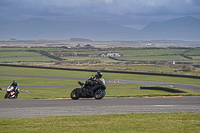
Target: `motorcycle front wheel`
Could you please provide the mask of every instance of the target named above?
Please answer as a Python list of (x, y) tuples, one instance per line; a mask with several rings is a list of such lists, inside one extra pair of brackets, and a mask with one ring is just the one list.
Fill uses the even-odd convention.
[(9, 97), (10, 93), (7, 92), (5, 95), (5, 99), (7, 99)]
[(78, 88), (74, 89), (71, 93), (70, 96), (72, 100), (78, 100), (80, 96), (80, 92), (79, 94), (80, 90), (80, 88)]
[(97, 89), (94, 94), (95, 99), (98, 100), (102, 99), (105, 95), (106, 94), (105, 89)]

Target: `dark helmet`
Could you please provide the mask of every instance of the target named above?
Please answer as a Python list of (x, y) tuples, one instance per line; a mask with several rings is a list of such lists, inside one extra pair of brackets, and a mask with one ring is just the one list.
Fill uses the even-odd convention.
[(101, 71), (97, 71), (95, 76), (99, 78), (103, 77), (102, 76), (102, 72)]
[(17, 84), (17, 81), (15, 80), (12, 81), (14, 82), (12, 83)]

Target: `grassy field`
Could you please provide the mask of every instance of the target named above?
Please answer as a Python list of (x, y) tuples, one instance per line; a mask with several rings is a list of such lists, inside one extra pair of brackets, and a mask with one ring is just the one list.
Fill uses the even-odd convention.
[[(51, 76), (70, 77), (78, 77), (87, 78), (94, 74), (95, 74), (95, 72), (79, 71), (61, 70), (45, 69), (33, 68), (15, 67), (0, 66), (0, 73), (3, 74), (9, 74), (24, 75), (28, 75)], [(178, 77), (163, 76), (153, 75), (148, 75), (132, 74), (114, 73), (103, 72), (102, 70), (103, 74), (103, 78), (108, 79), (114, 79), (131, 80), (148, 81), (165, 82), (174, 83), (178, 83), (191, 84), (200, 85), (199, 79), (192, 78)]]
[(200, 48), (196, 48), (196, 49), (186, 53), (186, 55), (199, 55), (200, 53)]
[(135, 49), (135, 50), (133, 49), (131, 50), (122, 50), (121, 49), (120, 54), (123, 54), (125, 56), (140, 56), (155, 55), (164, 55), (168, 54), (168, 55), (172, 54), (170, 55), (175, 54), (179, 54), (187, 50), (185, 49), (145, 49), (141, 50)]
[(142, 61), (179, 61), (187, 59), (179, 55), (174, 55), (172, 56), (148, 56), (134, 57), (118, 57), (116, 58), (122, 60), (126, 60), (129, 61), (127, 60)]
[(47, 117), (35, 118), (6, 118), (0, 119), (0, 124), (1, 130), (0, 132), (4, 133), (13, 132), (28, 133), (26, 132), (37, 133), (55, 132), (58, 133), (64, 132), (71, 133), (90, 133), (94, 132), (113, 133), (162, 133), (160, 132), (169, 133), (200, 133), (200, 113), (132, 113), (130, 114), (124, 114), (102, 115), (78, 116)]
[[(80, 69), (99, 70), (114, 70), (123, 71), (140, 72), (147, 72), (160, 73), (164, 73), (179, 74), (188, 75), (186, 74), (199, 75), (200, 73), (200, 69), (192, 70), (188, 70), (186, 71), (182, 69), (172, 68), (163, 66), (155, 65), (135, 65), (129, 64), (125, 65), (121, 65), (105, 64), (104, 65), (100, 64), (92, 65), (83, 64), (77, 65), (69, 64), (65, 63), (67, 64), (60, 64), (57, 67), (61, 66), (67, 68), (75, 68)], [(107, 59), (106, 57), (105, 61)]]
[[(36, 78), (11, 77), (6, 77), (0, 76), (0, 85), (9, 85), (11, 84), (13, 80), (17, 80), (20, 85), (23, 86), (36, 86), (59, 85), (77, 85), (77, 87), (22, 87), (18, 87), (22, 90), (26, 90), (30, 93), (20, 93), (19, 98), (22, 99), (27, 99), (50, 98), (69, 98), (70, 94), (70, 93), (73, 89), (78, 87), (77, 81), (75, 80), (54, 79)], [(183, 96), (192, 95), (200, 95), (200, 93), (192, 91), (184, 90), (188, 92), (186, 93), (172, 93), (163, 91), (147, 90), (143, 90), (137, 89), (144, 85), (138, 85), (121, 83), (119, 84), (107, 84), (106, 96), (109, 97), (129, 97), (152, 96), (174, 96), (185, 95)], [(95, 72), (87, 72), (60, 70), (43, 69), (33, 68), (11, 67), (0, 66), (0, 73), (3, 74), (26, 75), (52, 76), (71, 77), (79, 77), (86, 78), (86, 79), (91, 76)], [(177, 77), (157, 76), (149, 75), (127, 74), (105, 73), (103, 71), (103, 77), (106, 79), (114, 79), (131, 80), (150, 81), (165, 82), (178, 83), (191, 84), (195, 84), (199, 85), (200, 84), (198, 79), (186, 78)], [(0, 91), (0, 97), (4, 99), (5, 92), (6, 91)], [(6, 87), (2, 88), (6, 90)]]
[[(173, 133), (199, 133), (200, 129), (200, 113), (132, 113), (128, 114), (120, 114), (102, 115), (64, 116), (48, 117), (26, 118), (0, 118), (0, 127), (2, 133), (15, 132), (25, 133), (29, 132), (31, 133), (35, 133), (42, 132), (40, 133), (52, 132), (61, 133), (65, 132), (70, 133), (93, 133), (91, 132), (120, 133), (158, 133), (162, 132)], [(147, 90), (143, 90), (137, 89), (142, 85), (126, 84), (110, 84), (112, 85), (107, 85), (106, 96), (127, 96), (125, 97), (133, 96), (137, 97), (144, 96), (157, 96), (190, 95), (200, 95), (199, 92), (190, 91), (184, 90), (189, 93), (171, 93), (163, 91)], [(33, 68), (11, 67), (0, 66), (0, 73), (3, 74), (30, 75), (51, 76), (74, 77), (82, 77), (86, 78), (95, 73), (93, 72), (87, 72), (73, 71), (61, 70), (41, 69)], [(74, 87), (23, 87), (19, 88), (29, 91), (29, 93), (19, 93), (19, 99), (27, 99), (50, 98), (68, 98), (70, 93)], [(169, 82), (195, 84), (200, 84), (199, 79), (183, 78), (176, 78), (164, 76), (152, 76), (133, 74), (127, 74), (105, 73), (103, 71), (103, 77), (106, 79), (116, 79), (133, 80), (152, 81)], [(17, 80), (20, 85), (76, 85), (78, 81), (72, 80), (33, 78), (11, 77), (6, 77), (0, 76), (0, 85), (10, 85), (13, 79)], [(3, 98), (5, 94), (5, 91), (0, 91), (0, 98)]]
[(56, 61), (56, 60), (42, 55), (38, 53), (32, 52), (25, 52), (21, 51), (13, 52), (15, 51), (11, 51), (9, 52), (0, 52), (0, 62), (16, 61), (21, 61), (25, 62), (29, 61), (27, 62), (32, 61), (44, 61), (42, 62), (49, 61)]
[[(36, 50), (45, 51), (49, 53), (49, 54), (53, 54), (53, 52), (76, 52), (79, 56), (72, 56), (60, 57), (68, 62), (60, 65), (66, 67), (71, 67), (78, 68), (83, 68), (87, 67), (76, 62), (84, 61), (87, 62), (89, 60), (98, 60), (105, 66), (99, 66), (100, 69), (111, 70), (119, 70), (134, 71), (168, 73), (174, 73), (175, 69), (169, 68), (163, 69), (163, 67), (157, 67), (157, 64), (171, 63), (175, 60), (177, 64), (179, 63), (200, 64), (200, 59), (199, 54), (200, 48), (165, 48), (161, 47), (159, 48), (153, 47), (155, 48), (147, 47), (142, 48), (126, 47), (100, 48), (90, 49), (62, 49), (58, 47), (54, 47), (40, 48), (37, 47), (33, 48), (4, 48), (0, 47), (0, 62), (13, 62), (32, 63), (31, 65), (37, 65), (37, 63), (44, 63), (53, 62), (58, 65), (58, 60), (53, 57), (48, 57), (39, 53), (26, 51), (29, 50)], [(116, 57), (116, 59), (107, 58), (101, 57), (90, 57), (87, 55), (93, 55), (100, 54), (103, 52), (118, 52), (124, 56), (122, 57)], [(126, 67), (125, 64), (152, 64), (159, 69), (152, 69), (152, 66), (148, 65), (143, 69), (145, 67)], [(182, 70), (178, 71), (176, 70), (176, 74), (192, 74), (196, 75), (199, 74), (199, 68), (194, 71), (187, 71), (183, 72)], [(88, 69), (93, 67), (99, 69), (95, 66), (98, 63), (88, 63)], [(183, 54), (188, 55), (183, 57)], [(188, 56), (193, 58), (186, 58)]]
[(65, 59), (69, 61), (80, 60), (99, 60), (103, 62), (119, 62), (117, 61), (109, 58), (97, 57), (81, 57), (77, 56), (79, 57), (74, 56), (71, 56), (67, 57), (63, 57), (61, 58)]

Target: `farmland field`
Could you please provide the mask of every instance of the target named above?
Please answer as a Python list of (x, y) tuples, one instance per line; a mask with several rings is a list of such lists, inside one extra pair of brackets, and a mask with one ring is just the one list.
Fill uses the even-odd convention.
[[(181, 67), (179, 72), (176, 69), (178, 68), (170, 68), (166, 66), (174, 61), (178, 64), (188, 64), (190, 65), (195, 64), (200, 64), (200, 59), (199, 55), (200, 51), (200, 48), (165, 48), (161, 47), (153, 48), (154, 47), (149, 48), (145, 47), (143, 48), (125, 47), (103, 48), (86, 49), (70, 48), (66, 49), (55, 47), (40, 48), (36, 47), (26, 48), (5, 48), (0, 47), (0, 62), (4, 63), (9, 62), (15, 63), (16, 62), (29, 63), (33, 63), (30, 65), (37, 65), (37, 63), (44, 65), (50, 65), (48, 63), (50, 62), (52, 66), (60, 67), (79, 68), (87, 69), (116, 70), (137, 71), (154, 72), (172, 73), (176, 70), (176, 73), (183, 74), (199, 74), (199, 69), (187, 71), (182, 71)], [(100, 54), (104, 52), (117, 52), (123, 56), (119, 57), (109, 58), (107, 57), (100, 57)], [(60, 57), (54, 55), (55, 52), (60, 53), (58, 52), (65, 53), (73, 53), (73, 52), (77, 53), (77, 56), (68, 55), (66, 56), (58, 56)], [(151, 64), (144, 67), (142, 66), (145, 64)], [(137, 64), (136, 67), (132, 65)], [(152, 65), (155, 65), (154, 69)], [(161, 64), (159, 66), (156, 64)]]
[(52, 59), (48, 57), (44, 56), (39, 53), (33, 52), (25, 52), (21, 51), (13, 52), (15, 51), (11, 51), (9, 52), (0, 52), (0, 62), (11, 61), (55, 61), (55, 59)]
[(169, 61), (174, 61), (172, 60), (176, 61), (180, 60), (179, 61), (186, 59), (186, 58), (183, 57), (178, 55), (173, 55), (175, 56), (152, 56), (138, 57), (117, 57), (117, 59), (124, 60), (134, 60), (139, 61), (137, 60), (144, 61), (164, 61), (162, 60)]
[(135, 49), (131, 50), (122, 50), (121, 49), (120, 54), (123, 54), (125, 56), (140, 56), (155, 55), (164, 55), (169, 54), (167, 55), (175, 54), (179, 54), (187, 50), (185, 49), (151, 49), (137, 50), (138, 49), (134, 50)]
[(196, 48), (196, 49), (186, 53), (186, 55), (199, 55), (200, 53), (200, 48)]

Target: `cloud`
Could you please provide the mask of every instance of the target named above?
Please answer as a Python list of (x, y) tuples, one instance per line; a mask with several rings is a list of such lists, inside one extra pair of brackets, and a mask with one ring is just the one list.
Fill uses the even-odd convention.
[(152, 16), (169, 15), (173, 16), (174, 15), (200, 15), (200, 0), (0, 0), (0, 16), (7, 16), (19, 18), (36, 16), (41, 17), (53, 16), (57, 17), (58, 16), (72, 15), (92, 16), (98, 18), (105, 17), (110, 18), (122, 16), (121, 17), (145, 16)]

